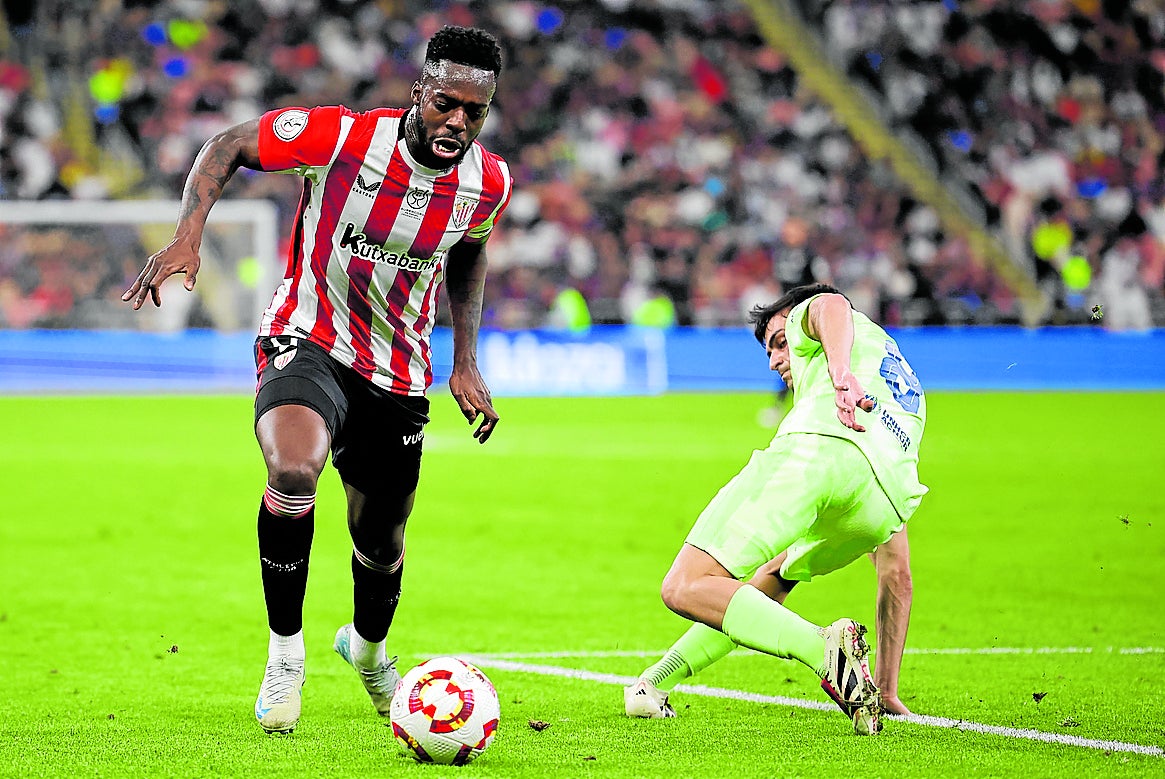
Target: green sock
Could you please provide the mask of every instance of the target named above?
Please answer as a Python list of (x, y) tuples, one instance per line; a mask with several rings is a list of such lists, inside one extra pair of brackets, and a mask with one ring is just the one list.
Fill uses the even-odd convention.
[(724, 633), (738, 644), (779, 657), (797, 659), (824, 677), (824, 639), (819, 633), (819, 628), (783, 606), (770, 599), (752, 585), (744, 585), (735, 593), (726, 610), (723, 621)]
[(660, 690), (670, 692), (677, 684), (701, 671), (728, 654), (735, 648), (736, 644), (725, 634), (701, 623), (696, 623), (678, 639), (659, 661), (644, 671), (640, 677), (647, 680)]

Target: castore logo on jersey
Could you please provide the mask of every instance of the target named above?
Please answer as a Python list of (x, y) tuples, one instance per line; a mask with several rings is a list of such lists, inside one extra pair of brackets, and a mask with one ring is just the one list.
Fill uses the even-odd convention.
[(382, 185), (382, 181), (374, 181), (370, 183), (365, 182), (362, 175), (358, 173), (356, 179), (357, 191), (368, 196), (375, 196), (375, 195)]

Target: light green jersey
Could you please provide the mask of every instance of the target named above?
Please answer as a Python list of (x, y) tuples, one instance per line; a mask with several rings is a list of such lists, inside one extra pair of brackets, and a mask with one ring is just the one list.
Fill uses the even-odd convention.
[(786, 323), (785, 335), (790, 351), (790, 367), (794, 388), (794, 402), (780, 425), (775, 437), (796, 433), (822, 434), (849, 440), (856, 444), (869, 462), (877, 479), (902, 520), (909, 519), (928, 489), (919, 482), (917, 472), (918, 454), (926, 417), (926, 403), (921, 384), (894, 341), (886, 332), (862, 313), (851, 310), (854, 326), (854, 343), (851, 355), (851, 369), (866, 393), (876, 398), (876, 406), (870, 414), (857, 410), (857, 420), (867, 431), (861, 434), (846, 427), (836, 417), (835, 393), (822, 344), (806, 334), (806, 322), (811, 298), (792, 308)]

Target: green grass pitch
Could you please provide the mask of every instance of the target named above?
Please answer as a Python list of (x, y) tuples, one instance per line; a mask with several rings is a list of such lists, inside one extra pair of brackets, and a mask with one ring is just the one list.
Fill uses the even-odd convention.
[[(501, 694), (502, 722), (495, 744), (477, 762), (461, 769), (420, 766), (400, 754), (351, 671), (329, 650), (334, 628), (350, 619), (349, 549), (338, 479), (329, 466), (322, 480), (305, 618), (308, 658), (303, 719), (291, 737), (266, 737), (251, 713), (265, 659), (266, 633), (254, 539), (255, 511), (265, 482), (247, 397), (0, 398), (0, 776), (833, 777), (1165, 775), (1160, 681), (1165, 677), (1165, 423), (1159, 394), (932, 393), (921, 471), (932, 491), (911, 524), (916, 596), (901, 693), (916, 713), (945, 720), (889, 723), (879, 738), (856, 738), (838, 711), (790, 706), (788, 699), (825, 703), (811, 672), (794, 663), (739, 650), (692, 681), (727, 693), (676, 692), (676, 721), (630, 721), (622, 715), (620, 679), (634, 675), (686, 627), (658, 601), (658, 584), (691, 523), (708, 499), (772, 435), (755, 420), (769, 398), (758, 394), (687, 394), (615, 399), (497, 399), (502, 421), (490, 443), (479, 447), (446, 392), (435, 392), (419, 496), (409, 530), (404, 597), (388, 640), (403, 669), (428, 656), (448, 653), (479, 657)], [(873, 625), (873, 566), (863, 561), (797, 589), (788, 604), (819, 624), (847, 614)]]

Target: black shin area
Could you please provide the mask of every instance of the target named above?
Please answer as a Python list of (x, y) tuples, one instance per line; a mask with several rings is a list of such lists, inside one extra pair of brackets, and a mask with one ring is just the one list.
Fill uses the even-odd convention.
[(394, 562), (384, 565), (371, 560), (355, 550), (352, 559), (354, 614), (353, 623), (356, 630), (366, 641), (374, 643), (384, 640), (394, 617), (400, 595), (403, 569), (403, 554)]
[(314, 508), (299, 517), (280, 516), (271, 512), (262, 502), (258, 516), (258, 540), (263, 588), (270, 630), (280, 635), (289, 636), (298, 633), (302, 628), (303, 604), (308, 574), (308, 565), (314, 530)]

